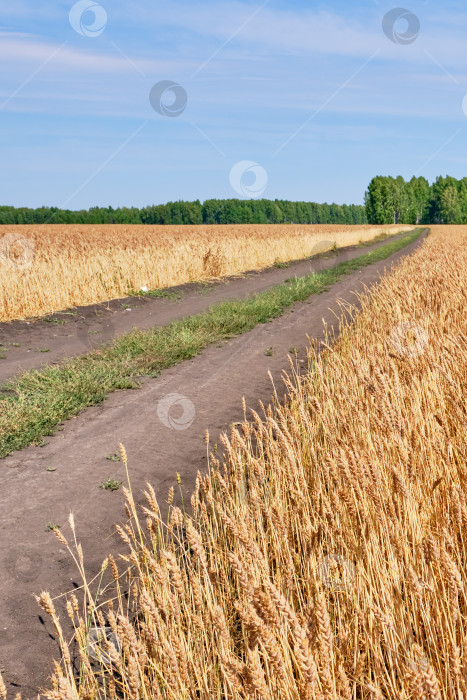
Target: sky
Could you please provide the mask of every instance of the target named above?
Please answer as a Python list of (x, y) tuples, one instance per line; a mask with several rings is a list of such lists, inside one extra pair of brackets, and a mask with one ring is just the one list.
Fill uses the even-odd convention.
[(280, 199), (361, 204), (368, 183), (374, 175), (424, 175), (430, 182), (438, 175), (466, 176), (467, 156), (467, 7), (463, 0), (414, 0), (400, 8), (390, 0), (337, 0), (333, 2), (286, 0), (81, 0), (0, 0), (0, 205), (37, 207), (42, 205), (78, 209), (94, 206), (143, 206), (171, 201), (234, 197)]

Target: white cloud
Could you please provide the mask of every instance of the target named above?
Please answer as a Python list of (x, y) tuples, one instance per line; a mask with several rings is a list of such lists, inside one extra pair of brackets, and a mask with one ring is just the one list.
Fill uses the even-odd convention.
[[(116, 17), (119, 23), (131, 22), (132, 28), (140, 24), (154, 28), (169, 27), (181, 29), (199, 36), (217, 38), (220, 46), (225, 40), (235, 47), (248, 45), (252, 54), (266, 50), (278, 54), (285, 51), (293, 55), (319, 53), (325, 55), (367, 57), (379, 49), (382, 57), (392, 61), (414, 61), (429, 64), (430, 60), (422, 49), (427, 48), (442, 62), (455, 67), (462, 63), (465, 52), (465, 40), (462, 32), (456, 30), (467, 24), (467, 13), (458, 13), (455, 22), (451, 21), (449, 12), (443, 13), (444, 23), (429, 15), (430, 8), (421, 8), (422, 29), (419, 38), (409, 46), (393, 45), (384, 35), (381, 26), (384, 11), (381, 7), (369, 10), (364, 21), (332, 12), (303, 9), (277, 9), (269, 5), (256, 14), (260, 2), (252, 4), (234, 0), (226, 2), (167, 2), (144, 6), (139, 2), (127, 3), (121, 8), (115, 8)], [(205, 47), (206, 59), (210, 51)]]
[[(456, 37), (448, 38), (449, 28), (429, 36), (429, 26), (412, 46), (395, 46), (382, 34), (377, 12), (364, 26), (361, 20), (349, 20), (340, 15), (303, 9), (278, 10), (269, 5), (248, 22), (258, 4), (233, 1), (212, 3), (160, 2), (156, 4), (117, 0), (112, 7), (108, 5), (109, 27), (100, 39), (81, 42), (70, 28), (66, 45), (30, 33), (0, 31), (0, 65), (5, 65), (2, 94), (4, 100), (42, 64), (61, 48), (27, 87), (5, 109), (9, 110), (47, 112), (143, 117), (148, 107), (146, 94), (153, 79), (178, 79), (189, 91), (193, 118), (208, 119), (211, 111), (213, 119), (225, 122), (227, 108), (237, 114), (239, 104), (245, 104), (245, 123), (256, 117), (258, 111), (280, 110), (283, 118), (298, 125), (338, 89), (378, 48), (381, 52), (325, 108), (326, 113), (423, 116), (428, 100), (432, 117), (457, 118), (457, 112), (450, 116), (451, 102), (441, 99), (434, 106), (431, 92), (446, 97), (462, 87), (462, 63), (448, 72), (460, 71), (458, 87), (424, 51), (425, 44), (436, 59), (445, 66), (458, 53), (460, 44)], [(243, 25), (242, 29), (191, 82), (189, 76)], [(128, 59), (112, 43), (125, 26), (128, 30), (121, 42)], [(60, 18), (67, 7), (62, 7), (58, 13)]]
[(90, 74), (101, 74), (106, 73), (123, 74), (134, 73), (136, 69), (131, 60), (145, 74), (164, 74), (168, 71), (174, 71), (179, 72), (187, 69), (187, 62), (182, 59), (167, 58), (154, 60), (143, 58), (134, 57), (125, 58), (116, 47), (107, 45), (105, 50), (93, 51), (88, 48), (81, 50), (63, 42), (43, 41), (29, 34), (15, 33), (0, 31), (0, 62), (4, 61), (9, 67), (8, 73), (11, 74), (12, 64), (16, 67), (26, 64), (35, 69), (57, 52), (53, 60), (52, 69), (62, 71), (71, 69)]

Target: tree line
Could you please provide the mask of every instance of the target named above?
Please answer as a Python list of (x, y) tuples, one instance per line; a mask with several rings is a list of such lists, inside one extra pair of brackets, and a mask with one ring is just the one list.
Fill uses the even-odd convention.
[(261, 224), (299, 223), (306, 224), (366, 224), (366, 210), (364, 206), (354, 205), (321, 204), (310, 202), (295, 202), (284, 200), (265, 200), (211, 199), (202, 203), (198, 200), (191, 202), (181, 201), (149, 206), (140, 209), (132, 208), (93, 207), (88, 210), (73, 211), (52, 207), (43, 207), (35, 209), (0, 206), (0, 224), (6, 225), (21, 224), (137, 224), (178, 225), (187, 224), (195, 225), (256, 223)]
[(180, 201), (140, 208), (132, 207), (93, 207), (88, 210), (76, 211), (54, 207), (26, 208), (0, 206), (0, 225), (22, 224), (106, 224), (200, 225), (239, 224), (335, 224), (356, 225), (368, 223), (377, 225), (394, 224), (467, 224), (467, 177), (459, 180), (449, 176), (438, 177), (432, 185), (423, 177), (413, 177), (407, 181), (402, 177), (378, 176), (372, 179), (365, 194), (364, 205), (347, 205), (281, 200), (268, 200), (210, 199), (202, 203), (198, 200), (189, 202)]
[(402, 176), (394, 177), (377, 176), (371, 181), (365, 196), (365, 204), (368, 223), (375, 224), (399, 223), (404, 224), (467, 224), (467, 178), (457, 179), (450, 176), (443, 177), (439, 176), (432, 185), (423, 177), (414, 177), (406, 182)]

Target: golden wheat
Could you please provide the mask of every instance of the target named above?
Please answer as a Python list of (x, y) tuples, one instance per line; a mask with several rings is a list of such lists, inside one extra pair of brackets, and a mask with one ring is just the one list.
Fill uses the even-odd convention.
[[(467, 561), (467, 420), (464, 393), (467, 382), (467, 230), (435, 230), (423, 247), (382, 280), (380, 287), (364, 300), (362, 310), (331, 347), (320, 354), (310, 349), (310, 370), (299, 376), (291, 365), (287, 400), (267, 408), (263, 418), (256, 414), (225, 438), (226, 461), (211, 455), (208, 475), (198, 475), (190, 516), (171, 505), (166, 527), (162, 522), (154, 492), (149, 486), (142, 514), (127, 490), (128, 523), (120, 531), (130, 551), (123, 557), (130, 565), (126, 575), (111, 567), (108, 586), (115, 586), (109, 606), (96, 605), (86, 583), (83, 614), (77, 616), (75, 600), (71, 607), (82, 663), (81, 674), (77, 680), (65, 658), (57, 668), (48, 698), (143, 698), (207, 700), (233, 698), (384, 700), (456, 700), (467, 695), (467, 606), (465, 576)], [(100, 645), (89, 644), (89, 629), (103, 624), (112, 631)]]
[(380, 233), (408, 230), (412, 227), (285, 225), (250, 225), (205, 227), (199, 226), (143, 226), (26, 225), (22, 226), (0, 226), (0, 321), (39, 316), (75, 306), (86, 305), (123, 297), (143, 288), (156, 289), (264, 268), (277, 261), (284, 262), (324, 251), (335, 245), (340, 247), (370, 240)]

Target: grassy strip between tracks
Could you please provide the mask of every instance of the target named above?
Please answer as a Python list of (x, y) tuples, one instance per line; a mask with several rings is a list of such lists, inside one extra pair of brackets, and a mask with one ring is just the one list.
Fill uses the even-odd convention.
[(386, 259), (412, 242), (421, 234), (419, 230), (352, 260), (343, 262), (328, 270), (289, 280), (266, 291), (242, 300), (224, 302), (210, 308), (207, 312), (175, 321), (169, 325), (146, 331), (134, 331), (115, 340), (111, 345), (39, 371), (28, 371), (5, 384), (0, 394), (0, 458), (31, 444), (40, 444), (44, 437), (53, 434), (62, 422), (101, 402), (113, 391), (138, 387), (138, 377), (155, 376), (162, 370), (194, 357), (209, 345), (237, 336), (282, 315), (292, 305), (324, 291), (343, 277), (371, 264)]

